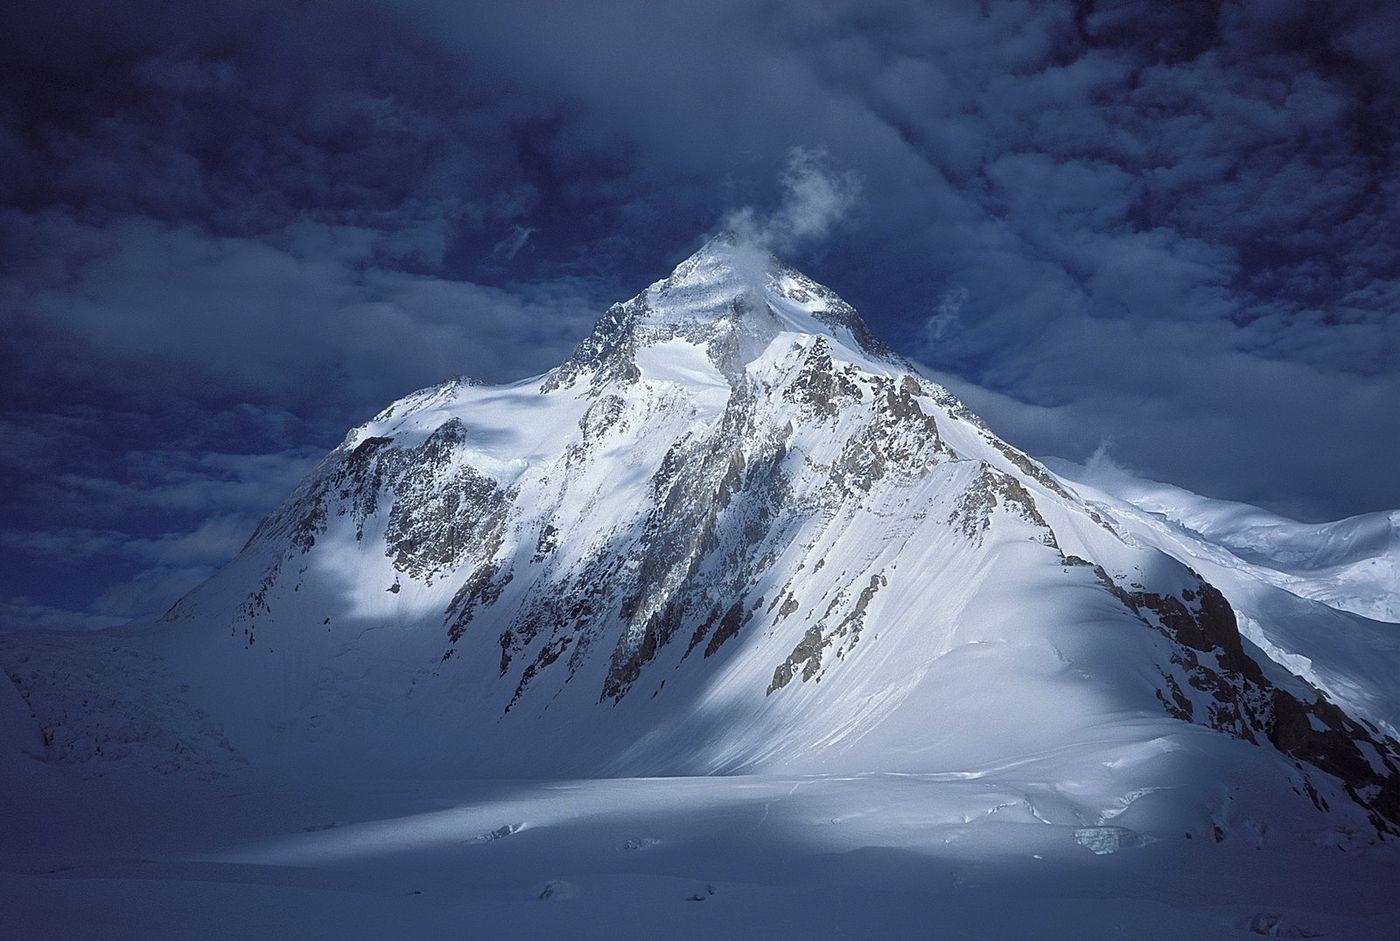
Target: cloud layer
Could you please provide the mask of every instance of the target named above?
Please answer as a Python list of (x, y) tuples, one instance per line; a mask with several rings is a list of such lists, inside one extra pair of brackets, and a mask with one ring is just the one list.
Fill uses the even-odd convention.
[(538, 372), (558, 361), (608, 302), (636, 293), (727, 220), (846, 296), (892, 344), (942, 377), (1015, 443), (1081, 461), (1103, 443), (1129, 467), (1201, 491), (1317, 519), (1399, 505), (1400, 430), (1400, 148), (1396, 12), (1383, 4), (1250, 0), (1237, 2), (661, 3), (467, 5), (437, 1), (299, 4), (179, 4), (30, 5), (13, 16), (0, 55), (0, 365), (7, 377), (0, 405), (0, 479), (12, 557), (2, 622), (113, 618), (159, 606), (214, 564), (319, 451), (392, 398), (454, 373), (498, 381)]

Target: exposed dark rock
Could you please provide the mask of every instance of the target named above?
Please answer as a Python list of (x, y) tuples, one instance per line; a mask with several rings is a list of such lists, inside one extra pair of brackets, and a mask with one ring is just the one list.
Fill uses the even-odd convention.
[(806, 417), (819, 416), (829, 418), (836, 416), (844, 404), (861, 401), (862, 395), (860, 384), (855, 379), (856, 371), (851, 367), (836, 368), (831, 358), (829, 341), (822, 337), (817, 337), (806, 352), (798, 375), (783, 391), (784, 398), (803, 407)]
[(708, 658), (718, 651), (721, 645), (726, 641), (737, 634), (740, 628), (748, 619), (744, 614), (739, 602), (735, 602), (726, 611), (704, 652), (704, 657)]
[[(1233, 609), (1218, 589), (1196, 576), (1198, 587), (1183, 589), (1180, 597), (1128, 590), (1116, 584), (1100, 566), (1093, 568), (1100, 582), (1145, 623), (1172, 640), (1176, 647), (1170, 659), (1193, 688), (1212, 697), (1205, 716), (1197, 716), (1175, 677), (1164, 673), (1168, 693), (1158, 692), (1158, 698), (1173, 717), (1204, 724), (1256, 744), (1269, 743), (1283, 753), (1339, 779), (1350, 797), (1366, 809), (1377, 831), (1400, 835), (1400, 745), (1388, 738), (1377, 738), (1314, 689), (1312, 701), (1304, 701), (1269, 681), (1255, 661), (1245, 652)], [(1319, 800), (1308, 784), (1315, 803)]]
[(1015, 466), (1026, 475), (1056, 495), (1066, 499), (1071, 499), (1069, 495), (1044, 467), (1027, 456), (994, 436), (988, 436), (989, 442)]
[(954, 510), (949, 521), (968, 537), (980, 544), (984, 534), (991, 525), (992, 513), (999, 506), (1021, 517), (1041, 529), (1039, 541), (1052, 548), (1058, 548), (1054, 534), (1036, 506), (1034, 498), (1016, 478), (992, 467), (984, 462), (979, 462), (981, 468), (978, 475), (964, 493)]
[(768, 695), (783, 688), (800, 673), (803, 682), (820, 677), (824, 651), (839, 642), (838, 658), (857, 644), (871, 602), (880, 588), (887, 584), (885, 577), (878, 573), (871, 576), (869, 582), (861, 591), (852, 607), (835, 627), (827, 632), (826, 624), (845, 599), (845, 593), (840, 593), (832, 600), (822, 618), (807, 631), (787, 659), (775, 669), (773, 677), (767, 690)]
[(822, 625), (816, 624), (809, 628), (787, 659), (775, 669), (773, 677), (767, 690), (768, 695), (785, 687), (799, 672), (800, 666), (804, 682), (816, 675), (820, 668), (823, 648), (830, 643), (823, 636)]
[(532, 562), (539, 562), (558, 548), (559, 529), (551, 523), (545, 523), (541, 528)]
[(530, 682), (539, 672), (557, 660), (569, 645), (572, 639), (566, 636), (557, 638), (542, 647), (535, 661), (529, 665), (523, 673), (512, 698), (505, 708), (506, 713), (510, 711), (521, 698)]
[(452, 643), (456, 643), (472, 620), (478, 606), (494, 604), (510, 579), (512, 574), (507, 570), (503, 576), (501, 566), (493, 559), (480, 564), (463, 583), (454, 596), (448, 610), (449, 638)]
[[(621, 698), (642, 670), (685, 624), (709, 615), (692, 635), (686, 653), (694, 649), (710, 630), (714, 597), (729, 599), (715, 635), (705, 649), (709, 658), (743, 624), (742, 596), (770, 559), (761, 546), (775, 535), (774, 524), (786, 505), (786, 476), (782, 469), (787, 450), (782, 435), (760, 435), (754, 427), (754, 398), (736, 389), (716, 430), (700, 439), (683, 439), (669, 451), (652, 480), (655, 509), (649, 514), (637, 545), (637, 568), (633, 586), (619, 608), (626, 627), (613, 653), (612, 666), (604, 685), (603, 698)], [(697, 576), (710, 561), (723, 580), (711, 585)]]
[(547, 393), (572, 384), (585, 376), (590, 377), (592, 390), (596, 392), (610, 382), (628, 384), (640, 378), (632, 355), (635, 349), (634, 329), (646, 310), (645, 302), (639, 299), (625, 304), (615, 304), (600, 318), (591, 334), (580, 343), (565, 362), (552, 371), (541, 387), (541, 393)]

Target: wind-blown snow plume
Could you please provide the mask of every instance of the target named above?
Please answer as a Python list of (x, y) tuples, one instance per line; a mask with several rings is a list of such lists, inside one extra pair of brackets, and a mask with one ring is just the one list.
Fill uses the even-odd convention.
[(753, 207), (744, 207), (729, 213), (724, 226), (734, 233), (741, 244), (748, 244), (766, 251), (786, 251), (805, 240), (823, 237), (854, 205), (860, 194), (860, 178), (852, 171), (836, 171), (829, 167), (826, 151), (797, 146), (790, 149), (780, 182), (783, 192), (782, 204), (768, 216), (762, 216)]
[(969, 290), (965, 287), (954, 287), (945, 292), (939, 302), (936, 311), (925, 321), (925, 331), (928, 342), (938, 341), (957, 320), (970, 295)]

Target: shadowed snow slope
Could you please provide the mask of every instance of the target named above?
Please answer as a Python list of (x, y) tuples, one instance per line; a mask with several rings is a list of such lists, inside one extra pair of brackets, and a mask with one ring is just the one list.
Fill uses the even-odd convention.
[[(965, 814), (1082, 830), (1086, 853), (1141, 845), (1143, 832), (1364, 848), (1400, 826), (1395, 633), (1285, 579), (1353, 563), (1376, 542), (1367, 523), (1269, 541), (1271, 531), (1214, 513), (1176, 518), (1062, 480), (999, 439), (955, 398), (890, 352), (834, 292), (723, 235), (632, 300), (611, 307), (567, 361), (546, 375), (495, 388), (458, 380), (405, 397), (350, 434), (258, 529), (237, 559), (154, 623), (83, 638), (5, 640), (3, 657), (44, 738), (10, 747), (80, 771), (107, 763), (114, 739), (132, 762), (202, 771), (226, 761), (301, 779), (376, 773), (501, 779), (715, 774), (913, 776), (957, 804), (974, 792)], [(138, 719), (108, 729), (71, 705), (73, 689)], [(287, 852), (357, 853), (354, 838), (299, 839)]]

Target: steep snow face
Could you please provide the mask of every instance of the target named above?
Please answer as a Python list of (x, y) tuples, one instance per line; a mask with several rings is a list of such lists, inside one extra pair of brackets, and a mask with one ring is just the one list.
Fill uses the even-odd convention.
[[(840, 297), (779, 262), (721, 236), (629, 302), (613, 306), (565, 364), (544, 376), (497, 388), (456, 381), (406, 397), (351, 434), (258, 530), (235, 562), (175, 606), (153, 640), (242, 752), (270, 761), (377, 763), (483, 774), (654, 774), (789, 770), (959, 773), (1038, 762), (1082, 792), (1085, 820), (1103, 816), (1094, 807), (1145, 786), (1164, 809), (1197, 814), (1220, 803), (1214, 789), (1238, 787), (1376, 829), (1400, 822), (1400, 756), (1378, 722), (1347, 713), (1241, 638), (1230, 602), (1193, 570), (1125, 531), (1112, 509), (1080, 499), (1037, 463), (999, 440), (957, 400), (888, 351)], [(1095, 754), (1093, 774), (1046, 758)]]

